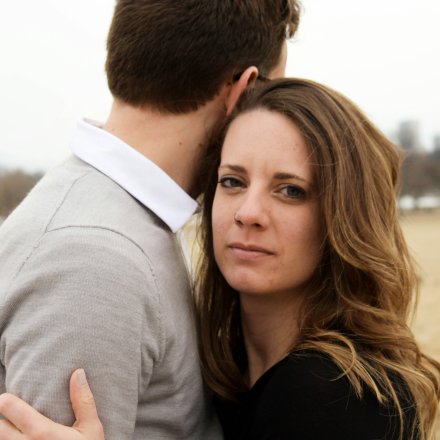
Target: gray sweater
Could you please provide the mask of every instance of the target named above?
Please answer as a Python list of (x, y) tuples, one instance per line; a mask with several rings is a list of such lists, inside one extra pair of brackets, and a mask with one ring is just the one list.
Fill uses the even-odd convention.
[(221, 438), (217, 419), (212, 410), (210, 398), (204, 390), (198, 360), (190, 290), (186, 272), (175, 237), (163, 222), (110, 179), (89, 165), (72, 156), (67, 162), (48, 173), (0, 228), (0, 392), (7, 391), (16, 394), (49, 417), (63, 424), (72, 424), (73, 418), (68, 389), (69, 377), (74, 369), (80, 367), (85, 369), (96, 399), (99, 414), (104, 425), (107, 440), (203, 439), (208, 440)]

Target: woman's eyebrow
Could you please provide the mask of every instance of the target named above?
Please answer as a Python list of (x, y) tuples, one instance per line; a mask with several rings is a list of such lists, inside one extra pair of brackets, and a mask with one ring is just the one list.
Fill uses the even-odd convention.
[[(274, 174), (274, 179), (278, 180), (295, 179), (310, 184), (307, 180), (297, 174), (285, 172), (278, 172)], [(228, 170), (240, 173), (246, 173), (246, 168), (240, 165), (230, 164), (221, 164), (218, 169), (220, 170), (224, 169), (228, 169)]]
[(278, 172), (274, 174), (274, 179), (280, 180), (293, 179), (299, 180), (305, 182), (305, 183), (309, 183), (307, 180), (296, 174), (284, 172)]
[(226, 168), (232, 171), (244, 173), (242, 172), (246, 172), (246, 169), (243, 167), (239, 165), (229, 164), (222, 164), (219, 166), (219, 170), (222, 169)]

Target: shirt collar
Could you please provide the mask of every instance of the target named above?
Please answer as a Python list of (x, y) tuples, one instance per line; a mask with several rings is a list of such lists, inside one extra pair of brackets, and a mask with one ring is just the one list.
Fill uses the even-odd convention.
[(117, 183), (146, 207), (152, 211), (175, 232), (186, 223), (198, 207), (197, 202), (193, 199), (169, 176), (159, 167), (143, 155), (115, 136), (101, 128), (99, 123), (89, 120), (84, 120), (79, 122), (70, 146), (73, 154), (100, 171)]

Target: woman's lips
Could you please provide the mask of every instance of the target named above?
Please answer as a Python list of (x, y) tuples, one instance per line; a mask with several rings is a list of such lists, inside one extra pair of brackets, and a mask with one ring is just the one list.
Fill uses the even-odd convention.
[(275, 255), (274, 253), (260, 246), (252, 244), (232, 243), (227, 246), (235, 256), (240, 259), (253, 260), (267, 257)]

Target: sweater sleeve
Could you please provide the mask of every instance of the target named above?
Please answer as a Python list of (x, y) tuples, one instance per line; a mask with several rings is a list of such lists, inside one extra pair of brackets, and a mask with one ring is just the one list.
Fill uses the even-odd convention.
[(2, 305), (3, 323), (1, 342), (1, 358), (5, 373), (6, 390), (19, 396), (48, 417), (60, 423), (70, 425), (73, 420), (68, 388), (69, 378), (74, 369), (81, 367), (85, 369), (96, 399), (99, 415), (103, 423), (107, 440), (132, 439), (136, 418), (139, 383), (147, 384), (155, 362), (159, 362), (162, 355), (162, 332), (160, 324), (160, 306), (153, 271), (148, 259), (136, 245), (117, 233), (101, 228), (77, 228), (59, 229), (45, 234), (24, 264), (9, 288), (6, 302)]

